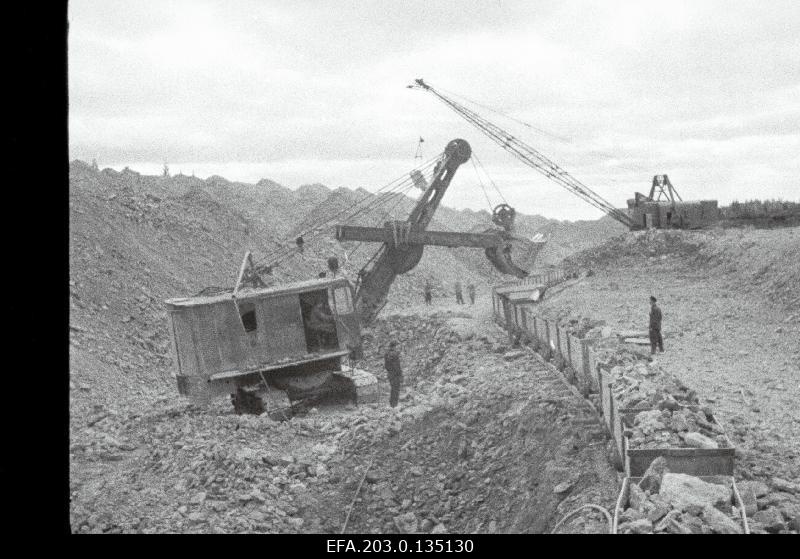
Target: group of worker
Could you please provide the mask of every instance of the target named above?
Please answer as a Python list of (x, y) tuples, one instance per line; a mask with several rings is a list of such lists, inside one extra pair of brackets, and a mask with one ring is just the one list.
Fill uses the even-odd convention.
[[(397, 340), (391, 340), (384, 357), (384, 362), (390, 386), (390, 406), (394, 409), (398, 404), (403, 377)], [(649, 334), (651, 346), (651, 353), (655, 354), (657, 349), (660, 353), (664, 353), (663, 338), (661, 333), (662, 313), (658, 306), (656, 297), (650, 296), (650, 303), (651, 307), (649, 317)], [(474, 304), (474, 286), (470, 285), (470, 297)], [(456, 293), (460, 294), (460, 283), (456, 283)], [(426, 303), (429, 295), (428, 284), (426, 284)]]
[[(457, 304), (464, 304), (463, 291), (462, 285), (460, 281), (456, 281), (454, 285), (455, 296)], [(425, 305), (432, 305), (432, 286), (429, 280), (424, 285), (424, 295)], [(467, 290), (471, 305), (475, 305), (476, 295), (476, 289), (473, 283), (467, 285)]]

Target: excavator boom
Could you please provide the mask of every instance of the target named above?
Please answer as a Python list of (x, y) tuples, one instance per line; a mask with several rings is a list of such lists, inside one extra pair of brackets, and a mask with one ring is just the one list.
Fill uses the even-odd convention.
[[(338, 241), (381, 242), (382, 246), (370, 262), (360, 271), (356, 289), (355, 304), (363, 325), (371, 322), (386, 303), (388, 292), (397, 275), (408, 272), (416, 266), (421, 259), (425, 245), (456, 247), (469, 247), (484, 248), (488, 258), (500, 272), (526, 278), (528, 273), (511, 262), (511, 242), (517, 240), (506, 230), (490, 229), (483, 233), (462, 233), (431, 231), (427, 229), (457, 169), (471, 157), (471, 148), (465, 140), (457, 139), (449, 142), (445, 149), (443, 157), (434, 170), (432, 182), (426, 189), (405, 221), (393, 221), (385, 223), (382, 227), (367, 227), (344, 225), (337, 225), (335, 236)], [(420, 182), (418, 176), (415, 182)]]

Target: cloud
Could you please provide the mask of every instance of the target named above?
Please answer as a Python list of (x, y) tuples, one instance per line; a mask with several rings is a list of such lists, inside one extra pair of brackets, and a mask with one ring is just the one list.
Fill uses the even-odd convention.
[[(268, 177), (293, 186), (311, 182), (378, 187), (412, 166), (417, 137), (425, 137), (426, 158), (434, 155), (454, 136), (467, 139), (498, 185), (519, 197), (518, 208), (527, 213), (550, 211), (557, 217), (584, 217), (595, 210), (513, 159), (428, 93), (404, 88), (417, 76), (484, 105), (470, 107), (529, 143), (619, 206), (657, 172), (680, 178), (685, 199), (698, 195), (726, 200), (748, 188), (788, 198), (797, 198), (797, 132), (800, 121), (800, 69), (795, 61), (800, 39), (791, 23), (800, 17), (797, 3), (774, 0), (766, 10), (757, 2), (528, 2), (524, 1), (472, 2), (419, 1), (407, 2), (274, 2), (248, 1), (92, 2), (73, 0), (69, 15), (70, 157), (124, 166), (192, 165), (237, 181)], [(472, 194), (447, 199), (465, 207), (480, 208), (485, 201), (474, 177)], [(489, 107), (534, 125), (530, 128), (490, 111)]]

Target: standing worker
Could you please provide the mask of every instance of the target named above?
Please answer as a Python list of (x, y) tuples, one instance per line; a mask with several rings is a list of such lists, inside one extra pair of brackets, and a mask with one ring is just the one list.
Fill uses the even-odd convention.
[(468, 286), (468, 293), (471, 303), (471, 305), (475, 305), (476, 289), (474, 285), (475, 284), (470, 283)]
[(661, 310), (656, 303), (657, 299), (653, 296), (650, 297), (651, 308), (649, 316), (649, 335), (651, 347), (651, 354), (655, 354), (657, 346), (660, 353), (664, 353), (663, 344), (663, 340), (661, 332), (662, 314)]
[(462, 286), (459, 280), (455, 284), (455, 290), (456, 300), (457, 304), (464, 304), (463, 297)]
[(430, 282), (429, 280), (425, 282), (424, 291), (424, 297), (426, 305), (431, 305), (432, 299), (432, 287)]
[(313, 335), (316, 346), (312, 345), (308, 348), (316, 351), (320, 351), (326, 349), (332, 349), (338, 345), (336, 338), (336, 320), (330, 308), (326, 299), (317, 302), (312, 308), (306, 322), (309, 330)]
[(390, 341), (389, 348), (385, 354), (385, 364), (391, 389), (390, 396), (390, 405), (393, 409), (398, 403), (400, 390), (402, 383), (402, 371), (400, 361), (400, 357), (396, 341)]

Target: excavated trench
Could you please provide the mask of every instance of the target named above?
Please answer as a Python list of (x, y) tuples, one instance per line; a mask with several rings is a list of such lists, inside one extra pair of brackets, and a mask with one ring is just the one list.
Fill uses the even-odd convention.
[[(398, 425), (389, 422), (389, 434), (377, 441), (363, 438), (346, 446), (343, 458), (331, 472), (338, 482), (321, 495), (314, 514), (325, 516), (327, 529), (339, 532), (350, 509), (346, 533), (376, 533), (445, 531), (467, 533), (548, 533), (564, 515), (585, 504), (598, 504), (612, 511), (620, 483), (607, 458), (605, 430), (596, 418), (592, 418), (582, 400), (569, 392), (552, 371), (530, 354), (522, 353), (510, 361), (508, 349), (493, 339), (482, 340), (452, 343), (445, 349), (436, 366), (426, 368), (410, 379), (409, 394), (448, 394), (453, 383), (461, 388), (457, 397), (444, 400), (416, 420)], [(609, 531), (602, 513), (586, 512), (577, 516), (558, 531), (592, 533)]]
[[(607, 463), (603, 446), (589, 446), (568, 426), (554, 426), (558, 414), (525, 409), (523, 423), (512, 426), (493, 421), (488, 425), (479, 420), (463, 427), (444, 411), (433, 412), (395, 440), (379, 446), (368, 456), (372, 463), (348, 522), (347, 532), (386, 532), (428, 530), (441, 523), (448, 532), (483, 533), (487, 532), (548, 533), (560, 518), (582, 504), (594, 503), (611, 508), (616, 496), (618, 481)], [(599, 515), (587, 515), (564, 530), (586, 532), (606, 532), (606, 524)], [(342, 471), (363, 472), (365, 465), (360, 459), (347, 462)], [(354, 478), (342, 485), (344, 495), (353, 495), (358, 487)], [(483, 434), (490, 439), (473, 447), (471, 443)], [(561, 506), (569, 497), (571, 505)], [(566, 489), (556, 494), (563, 483)]]
[[(236, 415), (222, 399), (208, 409), (165, 401), (158, 413), (107, 419), (94, 428), (95, 437), (104, 441), (74, 459), (87, 470), (72, 481), (71, 521), (76, 531), (268, 533), (295, 532), (339, 533), (346, 524), (346, 533), (435, 533), (548, 532), (568, 513), (589, 502), (612, 509), (619, 489), (616, 473), (606, 460), (606, 431), (581, 398), (572, 394), (551, 370), (530, 353), (507, 347), (505, 334), (491, 322), (464, 316), (456, 329), (453, 313), (440, 317), (413, 316), (382, 321), (373, 330), (364, 367), (380, 375), (383, 349), (391, 338), (402, 343), (407, 385), (398, 410), (388, 408), (388, 383), (381, 377), (379, 402), (355, 406), (329, 405), (288, 421), (274, 422), (263, 416)], [(606, 520), (598, 513), (581, 513), (558, 530), (562, 532), (606, 532)], [(121, 444), (141, 447), (142, 455), (122, 456)], [(115, 456), (104, 458), (102, 453), (113, 444)]]

